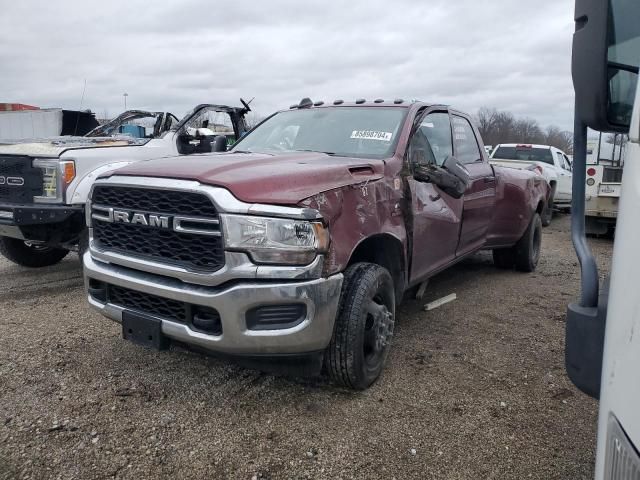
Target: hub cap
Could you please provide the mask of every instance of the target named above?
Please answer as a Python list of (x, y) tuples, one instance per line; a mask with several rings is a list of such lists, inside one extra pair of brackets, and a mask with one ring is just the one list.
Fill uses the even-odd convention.
[(393, 334), (394, 322), (393, 315), (385, 305), (377, 297), (370, 301), (366, 311), (367, 318), (366, 319), (364, 341), (363, 347), (365, 361), (369, 364), (375, 364), (380, 361), (390, 341)]

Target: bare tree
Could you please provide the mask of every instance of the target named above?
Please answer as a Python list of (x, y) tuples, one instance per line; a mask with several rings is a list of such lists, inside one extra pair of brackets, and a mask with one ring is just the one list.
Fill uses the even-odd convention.
[(249, 130), (253, 129), (253, 128), (266, 118), (262, 116), (253, 111), (251, 111), (246, 115), (245, 122)]
[(485, 144), (490, 145), (496, 145), (502, 143), (527, 143), (542, 144), (554, 146), (568, 153), (572, 153), (573, 137), (571, 132), (563, 131), (556, 126), (550, 126), (543, 130), (535, 119), (527, 118), (516, 118), (511, 112), (499, 111), (493, 108), (481, 107), (478, 112), (475, 119)]

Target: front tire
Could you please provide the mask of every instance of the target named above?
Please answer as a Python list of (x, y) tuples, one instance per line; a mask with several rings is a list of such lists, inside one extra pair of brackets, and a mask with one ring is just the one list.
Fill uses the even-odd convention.
[(58, 263), (68, 254), (69, 250), (61, 248), (38, 245), (31, 244), (22, 240), (6, 237), (0, 237), (0, 252), (4, 257), (13, 262), (24, 267), (35, 268), (50, 266)]
[(365, 389), (375, 382), (382, 370), (389, 352), (395, 318), (395, 297), (393, 280), (388, 270), (378, 265), (369, 263), (358, 263), (349, 267), (345, 271), (340, 303), (332, 338), (325, 355), (325, 367), (332, 380), (339, 385), (360, 390)]

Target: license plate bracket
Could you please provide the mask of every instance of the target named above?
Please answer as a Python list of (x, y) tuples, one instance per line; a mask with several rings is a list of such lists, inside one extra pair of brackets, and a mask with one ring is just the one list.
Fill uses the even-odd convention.
[(122, 315), (122, 332), (123, 338), (137, 344), (158, 350), (163, 350), (169, 348), (169, 340), (166, 336), (162, 334), (161, 327), (161, 320), (136, 313), (128, 311), (124, 311)]

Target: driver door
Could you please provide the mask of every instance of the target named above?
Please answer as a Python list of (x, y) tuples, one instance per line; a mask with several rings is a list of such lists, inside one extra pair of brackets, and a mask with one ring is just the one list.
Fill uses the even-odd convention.
[[(416, 282), (424, 279), (454, 260), (460, 231), (463, 201), (452, 197), (432, 183), (421, 182), (410, 176), (407, 182), (411, 193), (411, 240), (412, 258), (410, 280)], [(453, 153), (451, 129), (449, 114), (445, 111), (429, 112), (419, 120), (411, 137), (408, 150), (408, 159), (413, 172), (415, 164), (428, 163), (442, 165), (447, 157)]]

